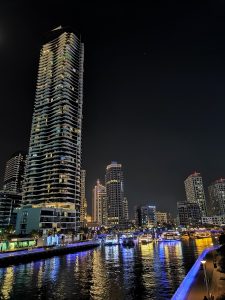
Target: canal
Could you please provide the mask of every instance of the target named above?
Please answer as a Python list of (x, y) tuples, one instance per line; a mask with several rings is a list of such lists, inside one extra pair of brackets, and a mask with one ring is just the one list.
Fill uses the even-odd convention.
[(145, 245), (140, 245), (136, 244), (134, 248), (125, 248), (122, 246), (103, 246), (95, 249), (72, 254), (64, 255), (32, 262), (15, 266), (11, 266), (0, 269), (0, 299), (92, 299), (96, 300), (145, 299), (170, 299), (173, 294), (199, 255), (204, 249), (212, 244), (212, 238), (207, 239), (189, 240), (174, 242), (163, 242)]

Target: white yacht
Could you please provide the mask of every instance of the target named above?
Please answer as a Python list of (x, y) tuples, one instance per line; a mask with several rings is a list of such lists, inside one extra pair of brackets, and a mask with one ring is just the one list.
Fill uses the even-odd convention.
[(106, 236), (104, 243), (106, 245), (117, 245), (119, 244), (119, 240), (118, 235), (114, 234), (110, 234)]
[(158, 239), (159, 243), (161, 241), (179, 241), (181, 238), (180, 233), (177, 231), (169, 230), (167, 231), (162, 233), (160, 237)]
[(151, 234), (142, 234), (138, 239), (139, 243), (145, 244), (150, 243), (153, 241), (152, 236)]

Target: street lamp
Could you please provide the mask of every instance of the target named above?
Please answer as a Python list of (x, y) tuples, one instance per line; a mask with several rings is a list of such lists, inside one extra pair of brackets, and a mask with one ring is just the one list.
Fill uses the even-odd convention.
[(209, 296), (209, 289), (207, 276), (206, 271), (206, 260), (202, 260), (201, 262), (203, 266), (205, 281), (206, 287), (208, 299), (210, 299)]

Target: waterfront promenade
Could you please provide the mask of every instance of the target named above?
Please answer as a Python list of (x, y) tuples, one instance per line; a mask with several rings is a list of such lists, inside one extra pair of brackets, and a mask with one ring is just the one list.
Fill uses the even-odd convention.
[(2, 253), (0, 253), (0, 267), (2, 267), (10, 264), (14, 264), (21, 263), (32, 260), (44, 258), (68, 253), (73, 252), (80, 251), (92, 248), (99, 246), (99, 241), (97, 240), (88, 240), (90, 241), (78, 242), (72, 244), (68, 244), (64, 246), (44, 247), (30, 249), (17, 251), (13, 251)]
[[(217, 246), (210, 247), (205, 249), (198, 258), (184, 279), (175, 293), (172, 298), (172, 300), (194, 300), (198, 299), (200, 300), (204, 298), (204, 296), (207, 296), (207, 291), (206, 286), (204, 280), (204, 272), (201, 268), (201, 261), (207, 258), (208, 257), (212, 258), (207, 260), (207, 272), (208, 278), (212, 278), (209, 276), (212, 274), (213, 264), (213, 257), (211, 253), (217, 249), (219, 248), (218, 244)], [(209, 263), (209, 268), (208, 266)]]

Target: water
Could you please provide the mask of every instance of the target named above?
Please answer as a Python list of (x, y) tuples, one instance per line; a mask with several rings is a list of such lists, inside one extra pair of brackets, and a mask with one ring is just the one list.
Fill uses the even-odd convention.
[(157, 244), (137, 245), (133, 248), (124, 248), (121, 246), (108, 246), (96, 248), (92, 250), (45, 259), (29, 263), (0, 269), (0, 299), (91, 299), (95, 300), (146, 299), (170, 299), (173, 294), (203, 249), (211, 245), (213, 239), (203, 239), (199, 240), (188, 240), (180, 242), (162, 242)]

